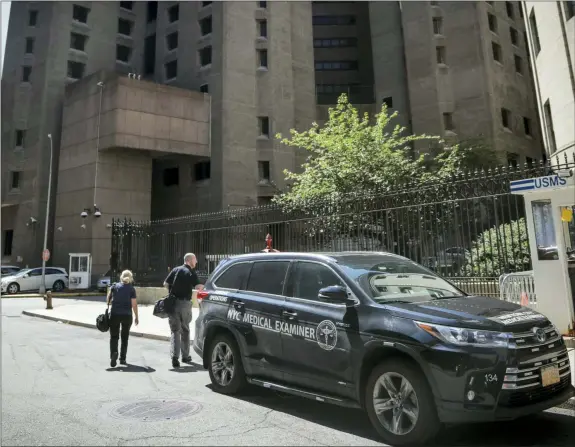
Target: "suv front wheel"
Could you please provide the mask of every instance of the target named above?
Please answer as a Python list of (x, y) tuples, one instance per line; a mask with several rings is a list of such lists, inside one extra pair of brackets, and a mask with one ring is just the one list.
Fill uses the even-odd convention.
[(391, 359), (378, 365), (372, 372), (367, 382), (365, 400), (366, 407), (371, 423), (386, 443), (396, 446), (424, 443), (438, 432), (440, 425), (432, 394), (426, 379), (419, 369), (409, 362), (402, 359)]
[(243, 367), (240, 350), (235, 340), (230, 336), (226, 334), (221, 334), (215, 336), (210, 345), (210, 351), (209, 374), (214, 390), (223, 394), (234, 394), (240, 391), (246, 384), (245, 372)]

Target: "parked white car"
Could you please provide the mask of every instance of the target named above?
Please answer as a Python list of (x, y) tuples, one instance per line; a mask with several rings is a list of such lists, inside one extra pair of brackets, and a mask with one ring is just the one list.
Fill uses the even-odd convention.
[(21, 268), (17, 266), (7, 265), (2, 265), (1, 268), (1, 275), (2, 277), (6, 276), (10, 276), (20, 271), (22, 269)]
[[(25, 269), (9, 276), (5, 276), (1, 278), (1, 289), (2, 293), (15, 294), (19, 292), (30, 291), (39, 291), (42, 280), (42, 268), (35, 268), (33, 269)], [(51, 290), (56, 292), (64, 290), (68, 287), (68, 274), (64, 268), (50, 267), (46, 267), (45, 277), (46, 283), (46, 289)]]

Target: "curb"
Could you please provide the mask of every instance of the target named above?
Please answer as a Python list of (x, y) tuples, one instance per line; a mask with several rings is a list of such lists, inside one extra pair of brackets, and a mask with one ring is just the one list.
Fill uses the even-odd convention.
[[(29, 311), (23, 311), (22, 314), (27, 316), (45, 319), (51, 321), (61, 322), (64, 324), (92, 329), (97, 329), (95, 324), (80, 322), (72, 320), (68, 320), (61, 318), (47, 315), (39, 314)], [(159, 335), (135, 331), (130, 331), (130, 336), (132, 336), (150, 339), (165, 341), (169, 341), (171, 337), (167, 336)]]
[[(94, 292), (87, 292), (85, 293), (52, 293), (52, 298), (76, 298), (74, 297), (106, 296), (105, 292), (100, 293)], [(18, 294), (12, 295), (6, 294), (2, 294), (2, 298), (44, 298), (44, 295), (38, 294)]]

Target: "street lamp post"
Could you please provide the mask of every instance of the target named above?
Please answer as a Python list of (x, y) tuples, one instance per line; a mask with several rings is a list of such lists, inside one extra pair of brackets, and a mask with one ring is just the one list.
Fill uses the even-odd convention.
[(46, 293), (45, 271), (46, 267), (46, 260), (44, 254), (47, 249), (48, 228), (49, 220), (49, 214), (51, 198), (52, 171), (53, 155), (53, 147), (52, 134), (47, 134), (48, 138), (50, 141), (50, 158), (49, 171), (48, 188), (46, 210), (45, 221), (44, 238), (42, 260), (42, 279), (40, 288), (39, 292), (42, 294)]

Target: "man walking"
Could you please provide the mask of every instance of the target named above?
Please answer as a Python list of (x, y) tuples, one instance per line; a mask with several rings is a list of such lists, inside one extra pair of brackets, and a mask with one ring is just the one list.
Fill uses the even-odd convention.
[(199, 285), (198, 290), (203, 288), (194, 269), (197, 264), (196, 256), (192, 253), (187, 253), (184, 257), (184, 264), (173, 269), (165, 280), (164, 285), (176, 299), (174, 310), (169, 316), (169, 321), (171, 332), (171, 339), (170, 350), (172, 361), (172, 366), (177, 369), (180, 365), (179, 360), (180, 353), (184, 363), (191, 363), (190, 346), (190, 324), (192, 320), (192, 294), (194, 289)]

